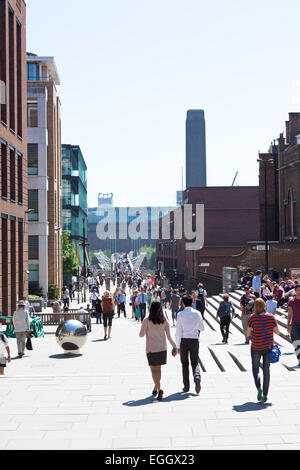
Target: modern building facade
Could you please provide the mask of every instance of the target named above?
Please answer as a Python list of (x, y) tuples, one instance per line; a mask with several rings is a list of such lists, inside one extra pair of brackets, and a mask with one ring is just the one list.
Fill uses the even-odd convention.
[(205, 115), (203, 110), (190, 110), (187, 112), (186, 129), (186, 188), (206, 187), (207, 185), (206, 152), (206, 132)]
[(61, 84), (53, 57), (42, 57), (27, 53), (27, 111), (28, 133), (28, 181), (29, 233), (29, 286), (31, 294), (42, 290), (43, 294), (47, 295), (49, 285), (56, 285), (61, 289), (62, 283), (62, 177), (61, 135), (61, 105), (57, 93), (57, 87)]
[(11, 315), (16, 307), (16, 302), (27, 294), (28, 286), (27, 213), (27, 155), (26, 110), (26, 3), (22, 0), (0, 0), (0, 85), (1, 90), (0, 115), (0, 144), (1, 155), (0, 167), (1, 177), (0, 200), (0, 311), (2, 315)]
[(63, 215), (63, 230), (70, 232), (70, 240), (74, 242), (79, 262), (82, 267), (84, 263), (82, 242), (87, 241), (88, 225), (87, 183), (87, 167), (83, 156), (79, 146), (69, 145), (64, 144), (62, 147), (62, 167), (63, 189), (62, 195)]

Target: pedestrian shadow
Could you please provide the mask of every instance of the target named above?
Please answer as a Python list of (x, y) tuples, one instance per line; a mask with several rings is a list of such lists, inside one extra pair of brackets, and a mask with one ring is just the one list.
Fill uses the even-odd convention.
[(107, 341), (103, 339), (99, 339), (98, 340), (94, 340), (90, 341), (94, 343), (95, 342), (107, 342)]
[(272, 403), (254, 402), (248, 402), (246, 403), (241, 405), (237, 405), (233, 406), (233, 411), (235, 411), (239, 413), (247, 412), (256, 411), (260, 410), (265, 409), (272, 406)]
[[(183, 401), (193, 397), (198, 397), (198, 395), (191, 393), (187, 393), (179, 392), (181, 393), (176, 393), (163, 398), (162, 402), (160, 403), (168, 403), (176, 401)], [(134, 407), (144, 406), (155, 403), (159, 403), (156, 398), (151, 395), (152, 396), (143, 399), (132, 401), (130, 401), (123, 403), (123, 406)]]
[(50, 355), (49, 358), (52, 359), (65, 359), (78, 358), (84, 356), (81, 354), (76, 355), (74, 354), (56, 354), (54, 355)]

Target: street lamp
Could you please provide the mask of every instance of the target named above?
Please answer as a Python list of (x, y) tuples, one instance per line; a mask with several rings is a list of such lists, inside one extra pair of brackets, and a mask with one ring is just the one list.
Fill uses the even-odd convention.
[(89, 245), (86, 241), (86, 235), (85, 224), (85, 220), (84, 218), (82, 219), (83, 223), (83, 242), (80, 244), (79, 245), (83, 247), (83, 259), (84, 267), (83, 265), (84, 275), (84, 301), (86, 304), (86, 249)]
[(268, 159), (268, 160), (260, 158), (256, 161), (264, 165), (264, 209), (265, 215), (264, 213), (265, 221), (265, 272), (267, 276), (269, 272), (269, 251), (268, 230), (268, 217), (267, 196), (267, 166), (269, 163), (272, 164), (274, 163), (274, 159)]

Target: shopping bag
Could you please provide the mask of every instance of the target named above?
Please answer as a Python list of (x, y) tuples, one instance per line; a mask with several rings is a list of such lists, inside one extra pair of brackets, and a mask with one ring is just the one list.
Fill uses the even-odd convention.
[(30, 337), (28, 337), (26, 343), (26, 348), (28, 351), (32, 351), (33, 349), (32, 342)]

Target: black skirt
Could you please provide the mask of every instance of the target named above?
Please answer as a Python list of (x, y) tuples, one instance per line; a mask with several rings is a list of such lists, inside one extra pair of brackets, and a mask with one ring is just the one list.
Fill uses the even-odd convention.
[(153, 353), (149, 353), (147, 354), (148, 362), (149, 366), (157, 366), (166, 365), (167, 363), (167, 351), (163, 351), (161, 352)]

